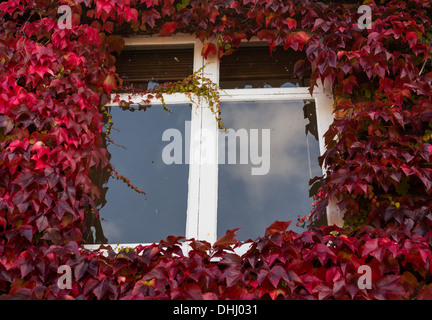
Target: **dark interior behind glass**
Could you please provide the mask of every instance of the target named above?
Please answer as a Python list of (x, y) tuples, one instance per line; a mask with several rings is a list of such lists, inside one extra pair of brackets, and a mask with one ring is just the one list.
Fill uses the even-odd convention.
[(220, 87), (224, 89), (261, 88), (270, 87), (276, 88), (281, 87), (297, 87), (295, 86), (305, 87), (309, 86), (309, 82), (310, 70), (305, 73), (302, 80), (294, 76), (294, 66), (297, 61), (304, 60), (307, 67), (307, 60), (304, 52), (296, 51), (290, 49), (286, 51), (278, 47), (270, 54), (269, 46), (248, 46), (242, 46), (233, 53), (221, 58), (220, 69)]
[[(123, 92), (134, 92), (135, 89), (153, 89), (156, 85), (185, 79), (193, 73), (193, 47), (178, 46), (174, 47), (170, 46), (169, 48), (155, 49), (138, 47), (125, 49), (118, 58), (116, 64), (116, 71), (123, 80)], [(127, 87), (133, 87), (128, 90)]]

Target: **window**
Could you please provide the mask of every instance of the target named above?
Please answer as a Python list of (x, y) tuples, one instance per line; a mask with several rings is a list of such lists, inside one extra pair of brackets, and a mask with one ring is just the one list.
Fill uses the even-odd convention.
[[(310, 210), (312, 201), (308, 194), (308, 182), (311, 177), (322, 174), (316, 159), (324, 150), (323, 135), (332, 121), (332, 96), (323, 84), (310, 95), (307, 79), (299, 80), (293, 76), (294, 63), (303, 57), (301, 53), (277, 50), (270, 56), (268, 46), (252, 41), (243, 45), (233, 55), (223, 57), (220, 62), (215, 56), (204, 59), (201, 54), (202, 45), (200, 41), (186, 35), (167, 38), (140, 37), (127, 40), (127, 47), (118, 64), (118, 71), (131, 88), (150, 88), (158, 83), (181, 79), (203, 67), (203, 75), (221, 86), (221, 110), (226, 132), (219, 129), (214, 115), (204, 101), (192, 104), (186, 95), (178, 93), (163, 97), (174, 113), (166, 113), (156, 99), (145, 112), (124, 110), (114, 103), (110, 105), (115, 127), (118, 122), (118, 132), (113, 132), (112, 137), (119, 145), (127, 144), (127, 149), (114, 145), (108, 145), (114, 166), (146, 192), (147, 199), (128, 190), (126, 185), (113, 181), (103, 181), (107, 200), (101, 210), (103, 239), (112, 244), (150, 243), (158, 241), (171, 234), (213, 242), (229, 229), (240, 227), (238, 239), (256, 238), (275, 220), (296, 220), (298, 215), (306, 215)], [(169, 161), (162, 161), (163, 154)]]

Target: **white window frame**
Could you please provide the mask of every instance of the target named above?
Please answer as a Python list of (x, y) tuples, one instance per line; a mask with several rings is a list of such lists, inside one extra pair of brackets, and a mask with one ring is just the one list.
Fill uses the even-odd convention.
[[(185, 236), (187, 240), (193, 238), (214, 243), (217, 239), (218, 172), (218, 125), (214, 114), (203, 98), (192, 104), (191, 115), (191, 131), (189, 172), (186, 229)], [(315, 100), (317, 123), (319, 139), (320, 154), (325, 153), (325, 145), (323, 136), (334, 119), (333, 110), (333, 99), (331, 85), (325, 81), (314, 88), (311, 96), (308, 87), (232, 89), (222, 89), (220, 97), (221, 102), (243, 101), (294, 100)], [(148, 46), (154, 48), (161, 48), (176, 45), (193, 45), (194, 49), (193, 66), (193, 73), (203, 68), (203, 76), (218, 84), (219, 80), (219, 61), (216, 56), (203, 57), (201, 53), (204, 44), (193, 36), (187, 35), (177, 35), (169, 37), (145, 36), (134, 37), (125, 39), (125, 47), (132, 46)], [(180, 93), (164, 94), (164, 100), (167, 105), (192, 103), (186, 94)], [(334, 202), (327, 210), (327, 217), (329, 225), (335, 223), (340, 225), (340, 214)], [(131, 101), (134, 105), (142, 102), (142, 96), (134, 95), (129, 99), (130, 94), (120, 94), (120, 100)], [(204, 142), (206, 150), (213, 149), (213, 161), (203, 161), (202, 152)], [(121, 243), (119, 247), (134, 247), (138, 245), (146, 245), (150, 243)], [(100, 244), (84, 245), (89, 249), (98, 249)], [(161, 99), (153, 99), (150, 104), (155, 105), (161, 104)], [(112, 102), (116, 95), (112, 95), (110, 106), (117, 106), (120, 104)], [(203, 131), (206, 131), (206, 142), (203, 141)], [(198, 154), (200, 157), (194, 158), (194, 154)], [(259, 42), (258, 38), (250, 41)], [(118, 245), (110, 244), (115, 249)]]

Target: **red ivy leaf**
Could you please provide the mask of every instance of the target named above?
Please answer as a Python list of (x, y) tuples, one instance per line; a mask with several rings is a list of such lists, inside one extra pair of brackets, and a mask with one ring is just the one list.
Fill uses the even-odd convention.
[(44, 215), (40, 215), (36, 220), (36, 225), (38, 229), (39, 232), (41, 232), (46, 229), (49, 225), (49, 222), (46, 216)]
[(265, 232), (265, 236), (268, 237), (274, 233), (281, 233), (285, 232), (291, 223), (291, 221), (275, 221), (267, 228)]
[(69, 250), (73, 253), (78, 256), (80, 253), (78, 245), (75, 241), (70, 241), (66, 244), (65, 248)]
[(209, 20), (213, 23), (215, 23), (216, 19), (216, 17), (220, 15), (220, 14), (217, 8), (213, 7), (211, 11), (210, 17)]
[(326, 245), (322, 243), (318, 243), (314, 245), (313, 249), (318, 257), (318, 258), (323, 266), (325, 265), (329, 257), (330, 258), (336, 258), (336, 256), (332, 250)]
[(277, 265), (273, 267), (272, 268), (268, 274), (268, 278), (274, 287), (277, 288), (278, 285), (281, 278), (287, 282), (291, 281), (290, 280), (285, 270), (279, 265)]
[(269, 30), (262, 30), (257, 33), (257, 37), (261, 40), (266, 40), (270, 45), (270, 47), (274, 46), (275, 44), (274, 42), (276, 37), (273, 31)]
[(363, 257), (364, 257), (371, 253), (373, 256), (375, 250), (378, 248), (378, 239), (370, 239), (372, 240), (368, 240), (363, 247), (362, 256)]
[(202, 56), (204, 56), (205, 59), (208, 59), (209, 56), (213, 57), (214, 56), (217, 54), (217, 49), (215, 45), (216, 44), (211, 43), (207, 43), (205, 44), (204, 44), (201, 52)]
[(172, 34), (178, 27), (178, 22), (174, 21), (172, 22), (165, 22), (162, 27), (162, 30), (159, 35), (162, 36), (168, 36)]
[(217, 300), (219, 299), (217, 295), (215, 293), (211, 292), (207, 292), (202, 295), (203, 299), (204, 300)]
[(297, 26), (297, 20), (296, 20), (292, 18), (287, 18), (283, 21), (287, 24), (289, 29), (295, 29)]
[(120, 56), (120, 54), (123, 49), (125, 45), (125, 43), (123, 37), (116, 35), (111, 35), (107, 37), (105, 41), (111, 51), (116, 51)]
[(407, 32), (405, 38), (408, 43), (410, 48), (414, 47), (417, 43), (418, 37), (416, 32)]
[(42, 78), (44, 77), (45, 73), (50, 73), (48, 74), (54, 75), (54, 73), (50, 68), (42, 66), (34, 66), (30, 65), (29, 69), (29, 73), (31, 74), (36, 73)]
[(327, 32), (328, 31), (330, 27), (330, 23), (329, 23), (325, 21), (321, 18), (319, 18), (315, 20), (314, 27), (313, 25), (312, 31), (314, 31), (318, 28), (321, 27), (321, 29), (325, 32)]
[(132, 20), (137, 24), (138, 12), (135, 8), (126, 8), (124, 12), (126, 17), (126, 21), (128, 22)]
[(240, 270), (240, 267), (236, 266), (238, 267), (230, 267), (225, 270), (221, 278), (222, 279), (226, 279), (227, 286), (230, 287), (234, 285), (242, 278), (243, 274)]
[(425, 285), (427, 286), (422, 287), (418, 293), (417, 298), (419, 300), (432, 300), (432, 284)]
[(309, 36), (306, 32), (302, 31), (298, 31), (300, 32), (291, 33), (286, 36), (284, 40), (284, 49), (287, 50), (288, 48), (292, 48), (294, 50), (302, 50), (304, 46), (308, 41), (309, 40)]
[(6, 230), (7, 222), (5, 218), (0, 216), (0, 226), (4, 227), (3, 228), (3, 230)]
[(198, 283), (185, 283), (183, 287), (184, 287), (185, 291), (184, 289), (186, 299), (191, 300), (203, 300), (203, 296), (202, 292), (201, 287)]
[(117, 90), (117, 83), (114, 75), (108, 75), (103, 83), (103, 86), (105, 90), (108, 94), (113, 90)]
[(33, 231), (32, 226), (30, 225), (23, 225), (20, 229), (21, 236), (22, 234), (27, 240), (32, 241)]
[(147, 8), (149, 8), (153, 6), (155, 6), (159, 4), (159, 0), (141, 0), (141, 3), (145, 2), (147, 6)]
[(235, 239), (236, 233), (240, 228), (235, 228), (237, 229), (228, 230), (225, 235), (220, 238), (214, 243), (213, 248), (227, 248), (233, 245), (237, 244), (238, 241)]
[(97, 298), (97, 299), (101, 300), (100, 299), (105, 296), (106, 293), (110, 293), (111, 295), (116, 292), (116, 287), (109, 278), (105, 277), (103, 277), (96, 286), (93, 290), (93, 292)]
[(355, 76), (354, 75), (350, 75), (348, 78), (343, 80), (343, 92), (345, 92), (351, 94), (353, 89), (353, 85), (355, 85), (357, 87), (359, 86), (357, 82), (357, 80)]
[(146, 24), (146, 23), (152, 28), (154, 28), (155, 24), (155, 20), (161, 18), (161, 16), (158, 11), (153, 8), (153, 9), (146, 11), (143, 12), (142, 17), (142, 25)]
[(379, 91), (384, 91), (385, 93), (389, 93), (393, 91), (394, 85), (394, 80), (390, 78), (385, 77), (380, 79), (380, 86), (378, 90)]

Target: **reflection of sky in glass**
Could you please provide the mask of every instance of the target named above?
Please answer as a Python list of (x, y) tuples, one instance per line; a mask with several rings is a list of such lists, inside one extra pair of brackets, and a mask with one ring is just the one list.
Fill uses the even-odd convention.
[(188, 165), (165, 165), (162, 160), (162, 150), (169, 142), (162, 142), (162, 133), (169, 128), (178, 129), (184, 135), (185, 121), (190, 120), (190, 106), (169, 106), (173, 113), (169, 113), (160, 106), (153, 106), (145, 111), (124, 111), (116, 107), (112, 107), (111, 111), (115, 129), (111, 130), (111, 138), (117, 143), (126, 147), (126, 150), (112, 144), (107, 147), (111, 155), (111, 161), (118, 172), (130, 179), (131, 183), (142, 189), (146, 192), (146, 196), (139, 194), (132, 190), (124, 183), (112, 178), (108, 180), (107, 203), (101, 210), (102, 228), (109, 243), (119, 243), (156, 242), (170, 235), (185, 235), (188, 176)]
[[(265, 229), (276, 220), (283, 221), (292, 220), (291, 229), (298, 232), (305, 231), (295, 226), (298, 215), (303, 216), (310, 213), (312, 200), (309, 196), (309, 178), (322, 175), (317, 159), (319, 155), (319, 143), (311, 134), (305, 135), (305, 125), (309, 123), (309, 119), (304, 119), (303, 107), (306, 102), (300, 101), (268, 101), (264, 102), (240, 102), (224, 103), (221, 108), (225, 128), (241, 129), (270, 129), (270, 172), (266, 175), (251, 175), (251, 164), (223, 164), (219, 164), (218, 237), (222, 236), (229, 229), (241, 227), (237, 234), (240, 241), (264, 235)], [(237, 143), (237, 155), (241, 152)], [(261, 144), (262, 138), (260, 133), (258, 140)], [(219, 138), (220, 143), (224, 140)]]

